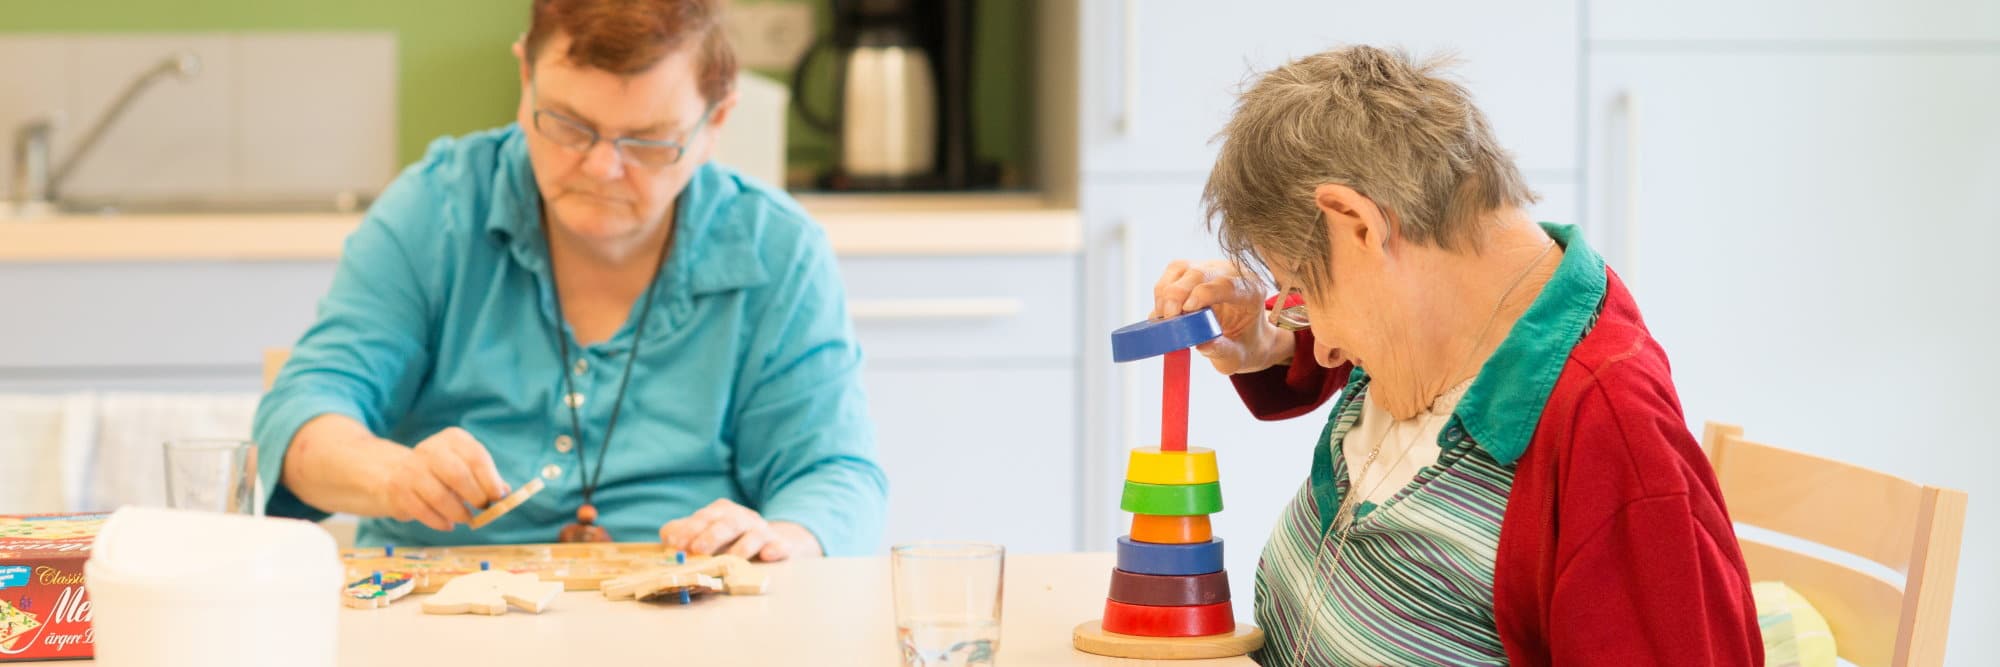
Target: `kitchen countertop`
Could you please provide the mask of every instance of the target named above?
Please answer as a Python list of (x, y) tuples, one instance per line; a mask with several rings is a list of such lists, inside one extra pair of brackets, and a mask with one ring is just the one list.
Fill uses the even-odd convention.
[[(360, 223), (360, 214), (216, 214), (70, 216), (0, 221), (0, 263), (187, 261), (330, 261), (338, 257), (344, 238)], [(1052, 206), (1034, 193), (1003, 194), (803, 195), (798, 199), (827, 232), (835, 253), (844, 256), (910, 255), (933, 256), (1075, 254), (1082, 248), (1082, 223), (1076, 208)]]
[[(901, 664), (894, 624), (890, 565), (886, 557), (804, 560), (770, 565), (771, 591), (763, 596), (713, 596), (688, 606), (606, 600), (596, 591), (565, 592), (541, 615), (513, 611), (498, 617), (425, 615), (417, 599), (407, 599), (380, 610), (340, 609), (338, 665), (764, 665), (884, 666)], [(1007, 555), (997, 666), (1210, 667), (1254, 665), (1247, 657), (1207, 660), (1129, 660), (1097, 656), (1075, 650), (1070, 642), (1074, 625), (1100, 617), (1114, 560), (1110, 553)]]

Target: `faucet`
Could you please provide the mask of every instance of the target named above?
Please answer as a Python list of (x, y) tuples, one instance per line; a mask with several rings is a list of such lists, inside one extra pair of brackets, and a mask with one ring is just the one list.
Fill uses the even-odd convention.
[(60, 197), (62, 187), (80, 163), (100, 142), (106, 132), (130, 107), (143, 92), (158, 81), (170, 77), (186, 81), (201, 71), (201, 59), (193, 52), (179, 52), (160, 61), (137, 75), (82, 137), (70, 155), (58, 165), (51, 160), (51, 142), (56, 123), (55, 118), (44, 116), (24, 123), (16, 128), (13, 153), (14, 175), (13, 192), (17, 210), (24, 214), (52, 209)]

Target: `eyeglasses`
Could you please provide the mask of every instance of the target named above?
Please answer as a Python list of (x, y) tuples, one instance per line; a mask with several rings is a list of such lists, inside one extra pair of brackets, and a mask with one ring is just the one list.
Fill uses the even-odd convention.
[(652, 140), (629, 137), (605, 138), (589, 125), (548, 109), (537, 108), (532, 116), (535, 129), (546, 138), (566, 148), (586, 154), (600, 141), (610, 141), (616, 154), (625, 162), (648, 168), (661, 168), (677, 163), (686, 152), (688, 143), (702, 129), (713, 114), (716, 105), (710, 104), (695, 125), (685, 133), (679, 141)]
[(1294, 332), (1309, 329), (1310, 325), (1302, 293), (1298, 288), (1289, 288), (1280, 294), (1274, 295), (1267, 300), (1266, 305), (1270, 322), (1281, 329)]

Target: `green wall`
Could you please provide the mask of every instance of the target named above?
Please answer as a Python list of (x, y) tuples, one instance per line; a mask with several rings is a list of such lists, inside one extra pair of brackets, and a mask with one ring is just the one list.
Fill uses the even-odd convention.
[[(431, 139), (509, 123), (518, 93), (508, 46), (526, 28), (528, 0), (0, 0), (0, 32), (156, 32), (260, 30), (388, 30), (397, 33), (400, 64), (398, 87), (399, 158), (405, 162), (417, 159)], [(978, 21), (982, 51), (978, 56), (974, 106), (981, 114), (976, 140), (983, 156), (1010, 166), (1016, 174), (1033, 159), (1031, 3), (1027, 0), (986, 0)], [(787, 156), (795, 169), (821, 167), (833, 158), (833, 141), (792, 119)], [(826, 0), (760, 0), (764, 2), (809, 2), (823, 31), (827, 23)], [(758, 70), (786, 82), (789, 72)], [(833, 89), (814, 82), (815, 94)]]

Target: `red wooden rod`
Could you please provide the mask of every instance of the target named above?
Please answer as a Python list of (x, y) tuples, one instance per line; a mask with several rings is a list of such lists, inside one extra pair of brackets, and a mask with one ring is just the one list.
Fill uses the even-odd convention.
[(1187, 438), (1190, 364), (1189, 349), (1181, 349), (1166, 354), (1164, 358), (1162, 421), (1160, 447), (1161, 451), (1185, 451)]

